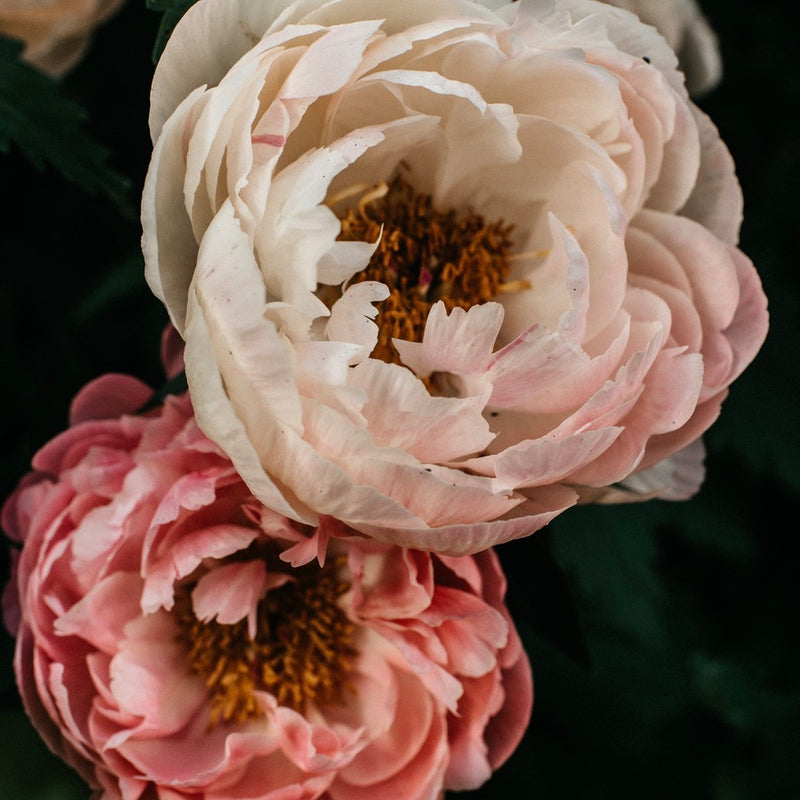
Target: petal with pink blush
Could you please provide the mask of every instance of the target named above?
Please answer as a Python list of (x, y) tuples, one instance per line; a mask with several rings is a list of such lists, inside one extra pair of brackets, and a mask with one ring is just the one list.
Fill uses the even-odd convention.
[[(578, 493), (570, 488), (549, 486), (535, 493), (533, 497), (524, 499), (516, 510), (503, 519), (468, 525), (458, 524), (446, 525), (433, 529), (424, 527), (396, 529), (392, 532), (391, 541), (402, 546), (418, 548), (456, 556), (479, 552), (487, 548), (513, 539), (527, 536), (543, 528), (559, 514), (577, 503)], [(363, 523), (359, 526), (363, 532), (378, 539), (385, 535), (381, 527)]]
[(459, 374), (468, 374), (480, 371), (489, 360), (503, 319), (503, 307), (495, 303), (476, 305), (467, 310), (456, 308), (447, 313), (444, 303), (438, 302), (432, 306), (427, 318), (421, 343), (394, 339), (393, 343), (405, 364), (423, 379), (433, 372), (449, 372)]
[[(694, 291), (693, 299), (702, 319), (706, 322), (705, 329), (710, 330), (713, 326), (718, 330), (724, 329), (730, 322), (738, 302), (739, 287), (736, 272), (732, 269), (728, 248), (705, 229), (691, 220), (655, 212), (643, 212), (637, 217), (636, 226), (651, 234), (677, 257)], [(703, 269), (696, 268), (702, 262)]]
[(259, 535), (256, 529), (239, 525), (221, 524), (206, 527), (181, 537), (162, 552), (150, 553), (146, 544), (143, 553), (144, 584), (141, 596), (142, 610), (147, 613), (155, 612), (160, 606), (170, 610), (174, 602), (174, 583), (192, 572), (206, 558), (223, 558), (247, 547)]
[(70, 426), (90, 420), (113, 419), (125, 413), (133, 413), (150, 399), (153, 390), (141, 381), (130, 376), (118, 374), (108, 374), (99, 377), (82, 388), (71, 402), (70, 409)]
[(139, 614), (137, 594), (141, 586), (141, 579), (135, 574), (116, 572), (95, 585), (82, 599), (54, 622), (54, 629), (60, 636), (78, 636), (99, 650), (111, 656), (115, 654), (126, 624)]
[(563, 479), (585, 464), (594, 460), (604, 451), (609, 448), (621, 433), (623, 429), (617, 425), (570, 435), (563, 438), (542, 438), (528, 441), (507, 449), (496, 456), (482, 460), (476, 459), (469, 463), (478, 471), (491, 465), (499, 486), (508, 489), (530, 488), (551, 483)]
[(176, 629), (173, 619), (166, 612), (161, 611), (131, 621), (126, 625), (124, 638), (119, 642), (118, 651), (110, 664), (111, 689), (121, 709), (135, 715), (141, 720), (135, 728), (121, 731), (106, 743), (106, 747), (117, 748), (130, 736), (155, 738), (172, 734), (181, 729), (205, 702), (205, 694), (203, 682), (189, 674), (185, 649), (175, 641)]
[(257, 605), (267, 591), (286, 582), (289, 578), (285, 575), (277, 576), (268, 576), (264, 562), (259, 560), (221, 565), (201, 577), (192, 592), (192, 604), (195, 616), (200, 620), (206, 622), (215, 618), (220, 624), (231, 625), (246, 617), (248, 621), (248, 634), (251, 639), (256, 638)]
[[(351, 372), (351, 384), (363, 389), (369, 399), (362, 409), (370, 434), (380, 447), (398, 447), (423, 463), (445, 463), (484, 449), (494, 438), (482, 414), (488, 395), (462, 398), (432, 397), (420, 380), (406, 368), (369, 359), (356, 366)], [(386, 409), (391, 409), (391, 415), (386, 414)]]
[(763, 292), (759, 276), (750, 260), (740, 252), (731, 248), (730, 255), (735, 265), (740, 285), (740, 301), (731, 323), (723, 330), (731, 344), (734, 356), (730, 372), (725, 379), (726, 383), (733, 381), (756, 356), (766, 338), (768, 327), (768, 315), (766, 298)]
[[(167, 401), (131, 428), (128, 417), (76, 426), (89, 436), (43, 484), (40, 474), (22, 483), (2, 515), (13, 520), (23, 547), (15, 572), (20, 591), (16, 671), (30, 716), (51, 747), (80, 769), (86, 780), (112, 796), (137, 797), (149, 787), (168, 798), (201, 794), (210, 800), (331, 796), (357, 800), (377, 793), (436, 800), (445, 792), (447, 767), (458, 728), (453, 715), (472, 708), (467, 726), (476, 753), (482, 740), (497, 764), (511, 753), (527, 722), (501, 688), (504, 678), (528, 669), (503, 602), (504, 584), (497, 560), (487, 556), (436, 556), (367, 537), (339, 519), (324, 516), (316, 527), (299, 523), (258, 502), (217, 448), (195, 426), (188, 397)], [(280, 603), (269, 609), (269, 625), (288, 647), (286, 665), (311, 645), (334, 656), (318, 674), (336, 690), (292, 707), (293, 692), (283, 693), (257, 667), (278, 654), (262, 636), (263, 596), (294, 581), (307, 604)], [(488, 542), (543, 523), (555, 504), (575, 501), (575, 492), (545, 487), (536, 500), (519, 496), (529, 515), (465, 530), (459, 525), (437, 530), (466, 552), (476, 547), (476, 535)], [(287, 666), (283, 680), (315, 681), (320, 661), (316, 659), (294, 674)], [(492, 748), (486, 732), (497, 718), (504, 718), (503, 750)], [(488, 483), (477, 476), (463, 484), (467, 496)], [(222, 674), (251, 676), (253, 683), (216, 680)], [(491, 692), (468, 677), (478, 672), (494, 685)], [(185, 641), (196, 623), (212, 634)], [(111, 488), (116, 478), (117, 492), (100, 499), (95, 487)], [(176, 597), (189, 593), (192, 602), (175, 608)], [(452, 470), (432, 466), (443, 483)], [(233, 637), (223, 651), (216, 633)], [(233, 703), (227, 720), (219, 704)], [(421, 528), (412, 534), (423, 538), (431, 533)], [(102, 441), (102, 459), (92, 439)], [(84, 479), (93, 469), (98, 480)]]
[[(689, 421), (696, 407), (696, 399), (699, 395), (703, 373), (703, 361), (698, 355), (673, 351), (661, 355), (650, 372), (648, 384), (624, 419), (624, 431), (617, 439), (595, 462), (576, 471), (571, 478), (589, 486), (608, 485), (622, 480), (638, 466), (644, 457), (646, 444), (653, 431), (668, 432), (679, 428)], [(688, 391), (684, 393), (682, 387), (688, 387)]]

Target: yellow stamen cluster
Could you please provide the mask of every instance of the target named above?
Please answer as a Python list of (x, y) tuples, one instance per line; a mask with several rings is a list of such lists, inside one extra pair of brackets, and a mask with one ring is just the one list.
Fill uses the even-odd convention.
[(191, 584), (182, 587), (177, 594), (175, 612), (179, 630), (178, 637), (186, 646), (189, 671), (203, 678), (210, 692), (209, 729), (220, 723), (238, 723), (264, 715), (253, 692), (264, 691), (272, 693), (278, 703), (302, 712), (311, 703), (320, 706), (342, 703), (348, 685), (347, 678), (355, 652), (353, 645), (355, 627), (339, 604), (339, 599), (350, 586), (340, 575), (344, 558), (331, 558), (321, 569), (314, 563), (291, 571), (288, 582), (269, 591), (258, 605), (257, 630), (254, 640), (248, 634), (246, 618), (230, 625), (196, 619), (191, 606)]
[[(352, 282), (371, 280), (380, 281), (388, 286), (391, 295), (381, 303), (378, 318), (379, 340), (372, 356), (396, 363), (399, 359), (391, 338), (420, 341), (430, 307), (441, 299), (449, 310), (457, 307), (466, 308), (492, 299), (505, 290), (512, 244), (510, 237), (513, 226), (500, 221), (488, 223), (480, 215), (470, 212), (460, 214), (453, 210), (442, 212), (433, 208), (430, 195), (415, 192), (408, 183), (398, 176), (388, 184), (381, 184), (364, 194), (356, 207), (349, 208), (341, 220), (341, 240), (380, 241), (367, 267), (353, 277)], [(342, 199), (341, 195), (328, 201), (332, 203)]]

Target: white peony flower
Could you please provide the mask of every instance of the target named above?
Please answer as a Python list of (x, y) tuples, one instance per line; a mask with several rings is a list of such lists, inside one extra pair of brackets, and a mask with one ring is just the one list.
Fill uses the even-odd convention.
[(200, 0), (179, 23), (155, 71), (150, 128), (155, 144), (142, 202), (143, 241), (148, 281), (186, 342), (186, 372), (199, 424), (227, 453), (256, 497), (279, 512), (309, 525), (326, 515), (391, 543), (461, 554), (531, 533), (579, 501), (689, 496), (703, 480), (701, 435), (717, 416), (727, 388), (756, 354), (766, 334), (765, 300), (752, 263), (736, 247), (742, 200), (730, 157), (711, 122), (690, 103), (672, 50), (655, 30), (624, 10), (588, 0), (502, 2), (337, 0)]

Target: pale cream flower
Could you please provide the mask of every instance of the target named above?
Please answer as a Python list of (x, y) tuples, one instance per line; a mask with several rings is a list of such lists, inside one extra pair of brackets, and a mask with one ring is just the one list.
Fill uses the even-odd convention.
[(587, 0), (501, 2), (458, 0), (294, 0), (200, 0), (176, 28), (154, 75), (150, 123), (155, 145), (143, 195), (143, 243), (148, 279), (186, 342), (186, 372), (200, 426), (224, 449), (259, 500), (289, 517), (312, 525), (325, 514), (391, 543), (461, 554), (530, 533), (578, 501), (690, 496), (703, 480), (701, 435), (717, 416), (728, 387), (759, 350), (767, 328), (765, 301), (753, 264), (736, 248), (742, 201), (731, 158), (709, 119), (689, 101), (674, 53), (655, 29), (624, 10)]

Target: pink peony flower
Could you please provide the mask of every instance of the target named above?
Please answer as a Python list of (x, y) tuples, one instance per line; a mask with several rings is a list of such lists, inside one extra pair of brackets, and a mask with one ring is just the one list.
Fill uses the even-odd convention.
[(149, 398), (148, 388), (132, 378), (110, 374), (90, 384), (73, 403), (73, 425), (35, 454), (34, 469), (3, 507), (3, 527), (22, 547), (4, 601), (6, 623), (17, 637), (15, 669), (26, 711), (49, 746), (82, 774), (104, 800), (323, 798), (342, 800), (382, 797), (413, 800), (442, 797), (444, 790), (478, 787), (513, 752), (530, 718), (532, 686), (528, 662), (504, 604), (504, 578), (493, 551), (458, 558), (402, 549), (364, 537), (328, 517), (311, 529), (258, 504), (224, 455), (196, 427), (187, 396), (171, 396), (161, 408), (146, 415), (125, 414)]
[(120, 8), (125, 0), (0, 0), (0, 33), (11, 38), (21, 40), (25, 45), (22, 57), (40, 70), (55, 77), (60, 77), (72, 68), (83, 56), (97, 27), (104, 22)]
[(742, 201), (731, 158), (710, 120), (689, 101), (673, 51), (656, 31), (622, 9), (588, 0), (454, 1), (200, 0), (178, 24), (155, 72), (150, 123), (155, 144), (141, 205), (148, 279), (186, 343), (186, 371), (200, 428), (226, 452), (256, 497), (288, 517), (313, 526), (327, 514), (374, 538), (405, 546), (463, 555), (534, 531), (577, 502), (689, 497), (703, 482), (702, 434), (715, 421), (729, 386), (758, 352), (767, 331), (766, 303), (756, 271), (737, 245)]

